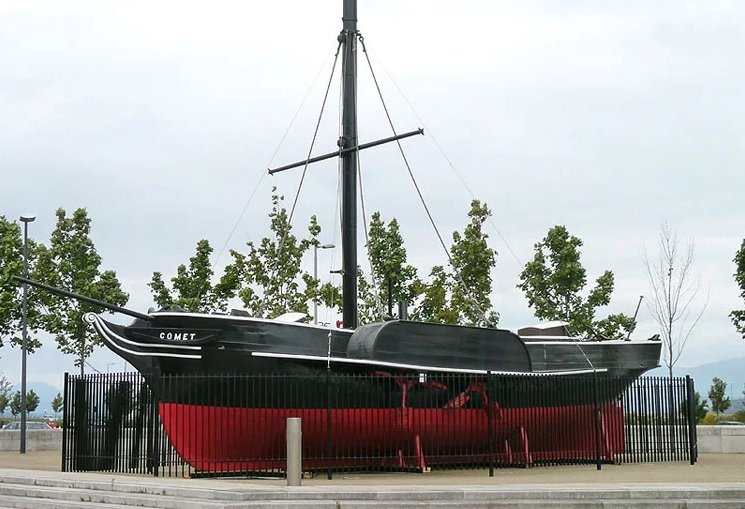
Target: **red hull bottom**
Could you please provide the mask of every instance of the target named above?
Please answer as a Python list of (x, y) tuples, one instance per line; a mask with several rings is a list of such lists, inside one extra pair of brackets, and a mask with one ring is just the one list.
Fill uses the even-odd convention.
[(170, 403), (161, 403), (159, 409), (167, 435), (180, 457), (197, 471), (220, 472), (241, 472), (283, 470), (285, 466), (286, 420), (292, 417), (302, 418), (303, 470), (329, 468), (410, 468), (423, 469), (435, 465), (489, 463), (489, 413), (492, 421), (494, 461), (498, 463), (528, 465), (536, 461), (578, 461), (595, 459), (599, 439), (601, 458), (611, 460), (624, 449), (623, 412), (619, 405), (604, 405), (601, 411), (600, 434), (596, 432), (595, 409), (593, 405), (501, 409), (493, 406), (490, 413), (483, 409), (446, 408), (310, 409), (249, 408), (217, 407)]

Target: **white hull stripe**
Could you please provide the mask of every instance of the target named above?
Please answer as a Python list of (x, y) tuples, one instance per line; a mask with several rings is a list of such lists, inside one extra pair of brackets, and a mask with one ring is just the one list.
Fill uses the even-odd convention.
[[(163, 357), (191, 359), (201, 359), (201, 353), (195, 354), (161, 353), (163, 352), (138, 352), (124, 347), (118, 344), (116, 340), (137, 346), (143, 346), (138, 343), (130, 341), (117, 334), (110, 330), (98, 316), (92, 313), (87, 313), (84, 318), (87, 322), (92, 324), (94, 328), (103, 339), (111, 346), (115, 349), (136, 356)], [(192, 349), (201, 349), (201, 347), (182, 347)], [(149, 347), (157, 347), (157, 345), (146, 345)]]
[(140, 348), (156, 348), (180, 350), (190, 350), (201, 351), (201, 346), (178, 345), (158, 344), (143, 343), (130, 340), (111, 331), (102, 319), (93, 313), (87, 313), (84, 318), (88, 323), (100, 326), (103, 330), (107, 331), (108, 335), (115, 338), (123, 343)]
[(375, 361), (360, 359), (305, 355), (265, 352), (252, 352), (252, 356), (259, 357), (305, 360), (366, 365), (407, 369), (418, 371), (430, 371), (479, 374), (516, 375), (526, 375), (543, 376), (547, 375), (556, 376), (585, 374), (606, 372), (608, 369), (594, 369), (558, 371), (524, 372), (494, 371), (428, 366), (380, 361)]
[(644, 341), (645, 342), (637, 341), (614, 341), (612, 340), (600, 342), (580, 341), (533, 341), (522, 339), (524, 344), (529, 347), (532, 345), (548, 346), (552, 345), (567, 346), (565, 345), (579, 346), (583, 348), (591, 347), (596, 348), (607, 348), (611, 346), (635, 346), (651, 344), (660, 344), (660, 342)]

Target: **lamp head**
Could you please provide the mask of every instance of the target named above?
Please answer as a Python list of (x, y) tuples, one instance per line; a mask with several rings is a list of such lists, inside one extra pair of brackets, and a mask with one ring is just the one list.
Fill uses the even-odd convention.
[(335, 245), (333, 244), (323, 244), (319, 246), (322, 249), (328, 249), (335, 248)]
[(20, 217), (20, 221), (24, 223), (29, 223), (35, 221), (36, 217), (37, 216), (31, 215), (23, 215), (21, 216)]

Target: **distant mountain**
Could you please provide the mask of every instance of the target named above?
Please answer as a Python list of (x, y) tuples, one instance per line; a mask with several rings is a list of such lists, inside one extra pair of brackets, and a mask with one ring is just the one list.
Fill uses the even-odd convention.
[[(706, 398), (714, 377), (718, 377), (727, 383), (727, 394), (733, 401), (732, 410), (739, 410), (743, 408), (742, 402), (737, 400), (742, 400), (745, 387), (745, 357), (714, 362), (692, 367), (674, 367), (674, 376), (681, 376), (690, 375), (694, 380), (695, 389), (704, 398)], [(646, 373), (650, 376), (667, 376), (667, 370), (664, 366)]]

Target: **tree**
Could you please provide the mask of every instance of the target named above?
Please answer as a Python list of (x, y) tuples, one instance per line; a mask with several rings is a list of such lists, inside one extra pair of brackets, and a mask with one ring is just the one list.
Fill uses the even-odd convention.
[(407, 253), (397, 219), (393, 219), (386, 225), (382, 220), (379, 212), (375, 212), (371, 218), (369, 229), (368, 252), (373, 273), (377, 279), (379, 294), (387, 296), (390, 289), (392, 302), (404, 301), (409, 302), (413, 299), (417, 276), (417, 269), (407, 263)]
[(570, 234), (565, 226), (557, 225), (550, 229), (542, 241), (534, 245), (535, 252), (533, 260), (527, 263), (520, 275), (521, 283), (517, 285), (524, 293), (537, 318), (545, 320), (559, 320), (569, 323), (568, 329), (573, 335), (587, 336), (616, 337), (633, 327), (633, 319), (623, 314), (613, 314), (601, 320), (595, 320), (596, 308), (609, 304), (614, 287), (614, 274), (608, 269), (595, 281), (597, 282), (584, 299), (580, 294), (587, 285), (586, 269), (581, 265), (579, 248), (583, 245), (582, 240)]
[[(49, 247), (40, 249), (35, 269), (35, 278), (47, 284), (113, 304), (123, 306), (128, 301), (128, 294), (124, 293), (114, 271), (108, 270), (102, 272), (100, 268), (102, 260), (90, 238), (91, 222), (84, 208), (76, 209), (70, 217), (61, 208), (56, 211), (57, 224), (51, 235)], [(47, 309), (41, 319), (45, 329), (54, 335), (60, 352), (75, 355), (74, 365), (80, 368), (80, 373), (84, 375), (84, 364), (96, 345), (100, 345), (102, 339), (81, 319), (86, 312), (103, 312), (104, 308), (72, 299), (61, 297), (43, 292), (38, 292)]]
[[(736, 265), (735, 279), (741, 291), (740, 296), (745, 301), (745, 239), (744, 239), (739, 250), (737, 252), (734, 261)], [(741, 333), (744, 340), (745, 338), (745, 309), (741, 310), (734, 310), (729, 314), (737, 331)]]
[[(22, 311), (22, 287), (16, 283), (12, 276), (22, 276), (24, 264), (23, 259), (23, 241), (21, 227), (18, 223), (9, 221), (4, 216), (0, 216), (0, 348), (4, 343), (4, 339), (9, 337), (11, 345), (18, 346), (23, 341), (18, 333), (21, 329)], [(32, 291), (28, 293), (27, 322), (30, 333), (35, 334), (38, 329), (38, 300)], [(29, 271), (33, 266), (36, 258), (37, 244), (29, 239), (28, 246)], [(27, 339), (27, 351), (32, 352), (41, 347), (40, 340), (30, 335)]]
[(417, 293), (421, 295), (421, 299), (418, 305), (412, 313), (413, 320), (424, 321), (435, 323), (454, 324), (458, 323), (459, 316), (458, 311), (451, 307), (449, 296), (452, 290), (453, 283), (449, 275), (442, 266), (436, 266), (431, 269), (428, 282), (421, 282)]
[(54, 413), (55, 413), (55, 417), (63, 410), (64, 406), (64, 401), (62, 395), (58, 392), (51, 402), (51, 407)]
[(498, 314), (492, 310), (492, 305), (489, 297), (492, 287), (491, 271), (496, 264), (496, 251), (490, 248), (487, 243), (488, 235), (484, 233), (483, 228), (484, 223), (491, 215), (489, 208), (478, 200), (472, 200), (470, 209), (468, 213), (469, 221), (464, 230), (462, 235), (457, 231), (452, 234), (453, 241), (450, 251), (451, 255), (450, 260), (456, 279), (456, 283), (452, 289), (452, 299), (451, 303), (453, 310), (458, 312), (461, 324), (472, 325), (483, 324), (495, 327), (499, 318)]
[(358, 266), (357, 273), (357, 278), (358, 306), (357, 313), (359, 326), (371, 322), (383, 320), (385, 312), (381, 297), (376, 286), (367, 279), (362, 268)]
[(5, 376), (0, 374), (0, 415), (3, 415), (10, 401), (10, 392), (12, 389), (12, 385)]
[(236, 291), (244, 306), (253, 316), (273, 318), (289, 311), (308, 313), (308, 301), (332, 295), (332, 291), (324, 292), (314, 277), (300, 268), (303, 256), (311, 246), (319, 244), (318, 237), (321, 230), (315, 216), (311, 217), (308, 229), (309, 236), (301, 239), (292, 234), (286, 209), (282, 207), (283, 197), (277, 194), (275, 187), (272, 192), (272, 210), (269, 215), (272, 238), (265, 237), (257, 245), (250, 240), (247, 244), (248, 249), (246, 254), (231, 250), (233, 262), (227, 266), (222, 280), (226, 290)]
[(730, 408), (731, 404), (731, 400), (726, 394), (727, 383), (717, 377), (714, 377), (708, 393), (708, 396), (711, 401), (711, 409), (719, 416), (721, 412), (723, 412)]
[(499, 316), (493, 309), (489, 296), (492, 288), (491, 271), (496, 263), (496, 252), (487, 245), (488, 235), (483, 232), (483, 223), (492, 215), (486, 204), (482, 204), (479, 200), (473, 200), (468, 214), (469, 220), (462, 234), (457, 231), (452, 234), (453, 241), (449, 254), (449, 271), (442, 266), (434, 266), (430, 273), (428, 282), (417, 282), (415, 289), (421, 300), (411, 315), (417, 320), (441, 323), (496, 326)]
[(368, 233), (367, 251), (371, 266), (371, 276), (372, 282), (367, 282), (362, 270), (358, 268), (358, 277), (359, 323), (363, 323), (383, 318), (383, 302), (387, 302), (389, 296), (391, 304), (401, 301), (412, 302), (416, 293), (418, 279), (416, 269), (407, 263), (407, 254), (397, 219), (393, 219), (386, 225), (379, 212), (374, 212), (371, 217)]
[(32, 388), (31, 390), (27, 391), (26, 401), (27, 413), (33, 412), (37, 409), (40, 402), (40, 398)]
[[(702, 423), (707, 414), (708, 410), (708, 402), (706, 399), (702, 400), (700, 395), (698, 391), (694, 391), (693, 401), (692, 401), (694, 409), (695, 421), (697, 423)], [(681, 413), (684, 417), (688, 415), (687, 408), (688, 410), (688, 402), (686, 399), (681, 405)]]
[(182, 264), (177, 267), (176, 275), (171, 279), (173, 290), (169, 289), (163, 281), (161, 272), (154, 272), (150, 283), (151, 291), (156, 304), (162, 308), (171, 308), (176, 306), (187, 311), (205, 313), (217, 311), (226, 311), (228, 299), (234, 295), (235, 287), (227, 278), (213, 286), (212, 279), (214, 272), (210, 260), (210, 256), (213, 250), (208, 241), (204, 239), (197, 243), (195, 255), (189, 259), (189, 268)]
[(652, 290), (652, 297), (648, 302), (648, 306), (656, 322), (660, 326), (664, 348), (664, 361), (671, 379), (673, 375), (673, 368), (682, 354), (687, 341), (707, 307), (708, 296), (698, 310), (694, 304), (700, 289), (699, 279), (692, 279), (691, 270), (694, 257), (694, 243), (690, 239), (682, 252), (676, 233), (672, 231), (668, 224), (661, 224), (659, 239), (659, 252), (655, 261), (651, 261), (645, 252), (644, 260), (650, 285)]
[[(29, 414), (37, 409), (40, 401), (39, 396), (32, 390), (28, 390), (26, 393), (26, 413)], [(11, 414), (14, 416), (21, 414), (21, 408), (22, 404), (20, 391), (16, 391), (13, 396), (10, 402), (10, 406)]]
[(20, 391), (16, 391), (11, 399), (9, 404), (11, 413), (14, 417), (21, 413), (21, 395)]

